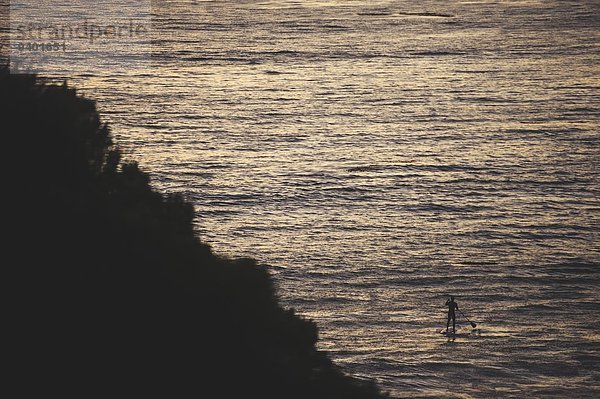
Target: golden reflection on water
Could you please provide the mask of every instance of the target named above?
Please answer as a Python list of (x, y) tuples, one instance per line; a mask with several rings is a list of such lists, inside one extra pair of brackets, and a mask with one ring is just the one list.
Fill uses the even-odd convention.
[[(375, 377), (391, 392), (444, 396), (460, 387), (466, 397), (566, 396), (590, 394), (585, 382), (598, 376), (589, 365), (599, 359), (592, 349), (597, 345), (598, 269), (592, 265), (600, 259), (597, 94), (600, 83), (597, 55), (599, 32), (589, 18), (593, 5), (521, 2), (517, 4), (316, 2), (294, 3), (195, 4), (173, 1), (155, 7), (153, 63), (121, 71), (72, 77), (75, 85), (99, 100), (99, 107), (112, 126), (119, 145), (151, 173), (154, 184), (164, 191), (182, 191), (196, 204), (199, 234), (220, 253), (255, 256), (272, 267), (283, 301), (320, 325), (320, 349), (330, 350), (338, 362), (357, 375)], [(454, 292), (462, 308), (479, 324), (478, 333), (449, 340), (436, 332), (445, 326), (444, 298)], [(449, 16), (423, 15), (424, 8)], [(579, 364), (579, 375), (569, 373)]]

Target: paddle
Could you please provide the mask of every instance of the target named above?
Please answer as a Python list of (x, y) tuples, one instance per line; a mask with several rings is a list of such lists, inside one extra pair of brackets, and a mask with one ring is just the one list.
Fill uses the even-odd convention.
[(464, 318), (469, 322), (472, 327), (472, 328), (476, 328), (477, 324), (469, 320), (459, 308), (459, 311)]

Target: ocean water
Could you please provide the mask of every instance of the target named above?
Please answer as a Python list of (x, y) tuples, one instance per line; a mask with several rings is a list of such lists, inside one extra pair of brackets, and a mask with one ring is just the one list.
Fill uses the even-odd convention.
[[(117, 52), (105, 55), (103, 68), (79, 66), (66, 74), (80, 92), (95, 99), (127, 157), (138, 160), (160, 190), (183, 193), (196, 204), (198, 233), (218, 254), (252, 257), (270, 266), (283, 303), (317, 322), (321, 332), (319, 346), (350, 374), (376, 380), (392, 397), (521, 398), (600, 398), (600, 3), (595, 1), (199, 1), (152, 1), (152, 55), (119, 65)], [(477, 326), (470, 336), (449, 339), (437, 333), (445, 324), (444, 300), (454, 293), (461, 309)], [(461, 332), (471, 332), (471, 326), (459, 315)], [(48, 69), (65, 67), (64, 61), (47, 62)], [(109, 16), (123, 11), (106, 5)]]

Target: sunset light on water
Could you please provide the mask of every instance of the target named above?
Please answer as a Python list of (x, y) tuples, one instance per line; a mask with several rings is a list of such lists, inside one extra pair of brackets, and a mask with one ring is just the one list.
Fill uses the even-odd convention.
[[(347, 374), (374, 381), (392, 397), (521, 398), (593, 398), (600, 394), (600, 317), (600, 217), (599, 6), (596, 2), (528, 1), (517, 2), (403, 1), (242, 2), (173, 0), (137, 3), (140, 8), (117, 8), (118, 1), (102, 1), (104, 27), (117, 16), (144, 26), (139, 37), (103, 38), (82, 53), (57, 52), (41, 60), (24, 56), (13, 45), (11, 56), (48, 78), (67, 82), (96, 103), (126, 159), (137, 160), (158, 192), (183, 194), (195, 207), (194, 229), (219, 256), (252, 257), (269, 268), (282, 304), (316, 323), (320, 332), (317, 348), (325, 351)], [(438, 333), (446, 327), (446, 299), (453, 294), (463, 314), (457, 313), (458, 330), (468, 336), (446, 337)], [(92, 24), (94, 17), (75, 1), (52, 8), (57, 17), (77, 11), (79, 20)], [(39, 7), (28, 22), (45, 20), (44, 7)]]

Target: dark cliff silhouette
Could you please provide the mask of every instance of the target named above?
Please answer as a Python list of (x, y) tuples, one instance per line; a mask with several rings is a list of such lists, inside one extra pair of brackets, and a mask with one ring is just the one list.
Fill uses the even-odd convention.
[(193, 207), (179, 195), (162, 195), (151, 188), (148, 175), (135, 164), (122, 162), (118, 148), (113, 144), (109, 128), (101, 123), (94, 102), (79, 96), (66, 85), (50, 85), (31, 74), (11, 74), (4, 68), (0, 69), (0, 109), (3, 135), (5, 219), (5, 262), (3, 266), (7, 296), (4, 329), (9, 350), (4, 360), (12, 369), (9, 378), (24, 398), (35, 392), (82, 397), (139, 397), (143, 396), (229, 398), (383, 398), (374, 384), (343, 375), (324, 352), (315, 350), (318, 334), (315, 324), (280, 306), (271, 278), (266, 269), (251, 259), (228, 259), (217, 256), (193, 233)]

